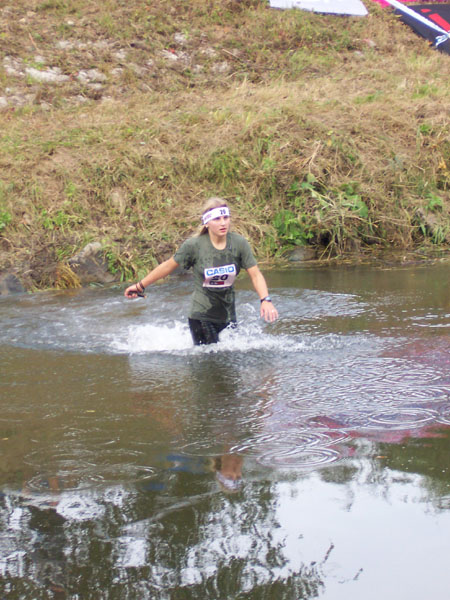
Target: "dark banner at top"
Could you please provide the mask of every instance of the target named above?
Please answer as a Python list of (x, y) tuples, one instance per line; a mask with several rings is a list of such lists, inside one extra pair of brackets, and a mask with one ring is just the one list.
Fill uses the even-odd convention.
[[(395, 8), (395, 13), (399, 15), (402, 21), (413, 29), (417, 33), (432, 43), (435, 48), (450, 55), (450, 43), (449, 39), (450, 33), (450, 4), (425, 4), (411, 6), (399, 7), (399, 2), (391, 3)], [(417, 17), (413, 14), (416, 13)]]

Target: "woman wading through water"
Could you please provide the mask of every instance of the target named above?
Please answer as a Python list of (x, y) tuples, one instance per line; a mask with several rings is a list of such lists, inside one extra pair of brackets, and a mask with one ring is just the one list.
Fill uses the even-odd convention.
[(233, 285), (236, 278), (242, 268), (247, 271), (261, 302), (260, 315), (268, 322), (274, 322), (278, 317), (278, 313), (271, 300), (265, 279), (258, 267), (249, 244), (243, 236), (230, 231), (230, 209), (222, 198), (210, 198), (205, 204), (202, 214), (202, 228), (197, 235), (185, 241), (172, 257), (160, 264), (137, 283), (130, 286), (125, 290), (125, 297), (132, 298), (142, 296), (146, 287), (167, 276), (180, 266), (184, 269), (192, 268), (194, 276), (194, 288), (188, 320), (192, 337), (195, 345), (218, 343), (219, 334), (224, 328), (236, 326), (235, 297)]

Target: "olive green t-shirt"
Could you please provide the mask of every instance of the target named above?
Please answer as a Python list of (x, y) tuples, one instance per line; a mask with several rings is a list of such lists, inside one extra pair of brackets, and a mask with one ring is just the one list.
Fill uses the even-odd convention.
[(233, 232), (228, 232), (226, 247), (221, 250), (216, 249), (212, 244), (208, 234), (190, 238), (183, 243), (174, 255), (174, 260), (184, 269), (192, 268), (194, 277), (194, 289), (189, 314), (189, 318), (220, 323), (227, 323), (236, 320), (234, 291), (233, 286), (234, 281), (241, 269), (249, 269), (257, 264), (249, 244), (243, 236)]

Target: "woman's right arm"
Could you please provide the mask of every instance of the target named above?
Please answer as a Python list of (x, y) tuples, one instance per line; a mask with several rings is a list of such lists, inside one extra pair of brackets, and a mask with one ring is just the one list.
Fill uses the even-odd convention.
[(129, 298), (135, 298), (140, 295), (142, 295), (146, 287), (167, 276), (175, 270), (179, 266), (173, 257), (161, 263), (151, 271), (139, 282), (130, 286), (125, 290), (124, 295)]

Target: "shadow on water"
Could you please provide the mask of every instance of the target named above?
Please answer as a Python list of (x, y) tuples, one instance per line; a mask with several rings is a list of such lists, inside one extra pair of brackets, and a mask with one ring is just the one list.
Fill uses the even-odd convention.
[(152, 291), (154, 302), (126, 302), (117, 290), (97, 290), (18, 297), (13, 303), (1, 301), (0, 361), (2, 365), (0, 439), (2, 453), (0, 475), (0, 598), (160, 599), (333, 599), (424, 598), (432, 587), (434, 600), (446, 599), (450, 582), (447, 569), (450, 510), (450, 379), (448, 266), (383, 271), (371, 268), (290, 270), (269, 273), (268, 279), (282, 317), (274, 326), (261, 324), (245, 278), (238, 289), (239, 330), (225, 333), (217, 347), (193, 348), (185, 321), (190, 281), (176, 278)]

